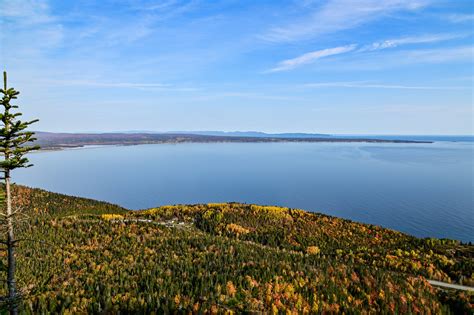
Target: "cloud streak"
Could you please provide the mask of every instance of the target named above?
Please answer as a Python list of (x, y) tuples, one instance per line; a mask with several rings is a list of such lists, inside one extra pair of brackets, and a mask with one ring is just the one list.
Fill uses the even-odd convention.
[[(400, 46), (412, 44), (427, 44), (468, 37), (468, 34), (436, 34), (406, 37), (375, 42), (356, 49), (359, 45), (355, 44), (320, 50), (307, 53), (295, 58), (284, 60), (278, 63), (277, 66), (266, 72), (276, 72), (292, 70), (303, 65), (310, 64), (321, 58), (339, 54), (350, 53), (354, 56), (365, 53), (388, 49), (392, 49)], [(422, 55), (426, 58), (420, 59), (424, 62), (431, 61), (443, 61), (443, 58), (449, 60), (466, 57), (472, 52), (472, 47), (457, 47), (441, 50), (434, 49), (430, 50), (412, 50), (406, 52), (407, 57)]]
[(0, 1), (1, 8), (0, 13), (0, 17), (2, 18), (15, 20), (15, 23), (23, 26), (36, 24), (53, 22), (54, 18), (49, 14), (49, 7), (47, 2), (35, 0), (9, 0), (7, 5), (5, 0)]
[(474, 54), (474, 46), (461, 46), (457, 47), (443, 48), (406, 51), (400, 52), (402, 58), (401, 62), (404, 63), (439, 63), (455, 61), (472, 61)]
[(459, 90), (470, 89), (470, 87), (456, 86), (414, 86), (410, 85), (388, 84), (384, 84), (372, 83), (357, 81), (351, 82), (326, 82), (310, 83), (303, 85), (303, 87), (312, 88), (347, 88), (370, 89), (397, 89), (420, 90)]
[(130, 89), (153, 90), (172, 91), (187, 92), (191, 92), (198, 91), (201, 89), (190, 87), (177, 87), (170, 84), (158, 83), (146, 83), (124, 82), (102, 82), (87, 80), (46, 80), (42, 82), (49, 86), (53, 85), (58, 86), (72, 86), (81, 87), (104, 88)]
[(450, 40), (466, 37), (468, 34), (436, 34), (432, 35), (426, 35), (418, 36), (406, 37), (395, 39), (386, 40), (372, 43), (361, 48), (358, 52), (368, 51), (372, 51), (390, 48), (395, 48), (402, 45), (417, 44), (424, 44), (433, 43)]
[(446, 19), (449, 21), (453, 23), (457, 23), (472, 22), (474, 21), (474, 14), (449, 14), (451, 15), (446, 15), (445, 18)]
[(269, 70), (268, 72), (277, 72), (291, 70), (295, 68), (299, 67), (303, 65), (312, 63), (319, 59), (330, 56), (337, 55), (345, 53), (352, 51), (356, 48), (356, 45), (347, 45), (338, 47), (319, 50), (307, 53), (295, 58), (285, 60), (280, 62), (276, 67)]
[[(12, 0), (7, 2), (6, 0), (0, 0), (0, 23), (1, 29), (0, 34), (0, 50), (4, 58), (8, 60), (19, 59), (30, 59), (35, 56), (42, 53), (48, 49), (58, 47), (64, 38), (64, 29), (61, 23), (51, 14), (51, 10), (47, 1), (29, 0)], [(8, 47), (15, 47), (15, 49), (3, 49), (1, 46)]]
[(429, 0), (360, 0), (356, 1), (350, 0), (330, 0), (323, 5), (313, 9), (309, 15), (287, 25), (273, 28), (260, 37), (263, 39), (272, 42), (290, 42), (309, 39), (322, 35), (354, 28), (380, 18), (397, 11), (411, 11), (419, 9), (428, 5)]

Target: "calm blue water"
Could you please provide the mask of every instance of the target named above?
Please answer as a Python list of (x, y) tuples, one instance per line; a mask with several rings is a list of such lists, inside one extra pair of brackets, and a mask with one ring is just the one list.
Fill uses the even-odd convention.
[(369, 139), (375, 139), (398, 140), (405, 140), (424, 141), (447, 142), (474, 142), (474, 136), (466, 135), (447, 136), (445, 135), (385, 135), (335, 135), (331, 137), (338, 138), (353, 138), (358, 139), (362, 138)]
[(177, 203), (202, 203), (232, 201), (285, 206), (315, 211), (363, 222), (381, 225), (418, 236), (444, 237), (474, 242), (473, 164), (474, 142), (438, 142), (431, 144), (270, 143), (169, 144), (90, 148), (32, 154), (31, 159), (35, 167), (16, 171), (13, 175), (16, 182), (57, 192), (109, 201), (134, 209), (138, 209)]

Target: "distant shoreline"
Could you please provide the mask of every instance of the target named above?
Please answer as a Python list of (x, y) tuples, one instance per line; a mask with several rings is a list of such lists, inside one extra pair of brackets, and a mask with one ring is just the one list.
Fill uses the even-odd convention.
[(296, 138), (286, 137), (282, 138), (278, 137), (259, 137), (237, 136), (220, 136), (208, 135), (186, 134), (156, 134), (142, 133), (128, 134), (126, 133), (94, 134), (52, 133), (36, 132), (37, 139), (36, 144), (40, 146), (42, 151), (51, 151), (67, 149), (82, 148), (88, 146), (100, 146), (117, 145), (122, 146), (148, 144), (169, 144), (192, 143), (281, 143), (285, 142), (299, 143), (303, 142), (308, 143), (374, 143), (417, 144), (429, 144), (434, 142), (432, 141), (370, 138), (352, 138), (310, 137)]

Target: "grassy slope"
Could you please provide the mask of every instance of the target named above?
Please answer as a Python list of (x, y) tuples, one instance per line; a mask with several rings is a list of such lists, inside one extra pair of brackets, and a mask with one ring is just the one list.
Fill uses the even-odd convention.
[(239, 204), (218, 204), (183, 206), (170, 206), (136, 212), (132, 212), (111, 204), (51, 193), (42, 190), (16, 187), (17, 202), (25, 207), (30, 215), (29, 223), (21, 226), (21, 234), (29, 239), (19, 247), (18, 275), (28, 295), (23, 311), (78, 312), (150, 312), (154, 310), (204, 312), (233, 311), (354, 312), (427, 312), (472, 311), (473, 296), (466, 293), (448, 293), (434, 289), (426, 282), (426, 278), (473, 285), (473, 247), (450, 241), (419, 239), (390, 230), (299, 210)]

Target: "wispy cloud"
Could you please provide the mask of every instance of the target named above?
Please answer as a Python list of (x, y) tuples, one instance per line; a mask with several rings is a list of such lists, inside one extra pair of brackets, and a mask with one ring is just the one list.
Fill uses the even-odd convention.
[[(359, 56), (363, 56), (364, 53), (394, 48), (405, 45), (414, 44), (426, 44), (466, 37), (470, 35), (466, 33), (448, 33), (444, 34), (434, 34), (406, 37), (375, 42), (356, 49), (359, 45), (355, 44), (333, 48), (325, 49), (307, 53), (295, 58), (285, 60), (278, 63), (277, 66), (266, 72), (275, 72), (292, 70), (302, 65), (309, 64), (319, 59), (324, 57), (346, 53), (351, 53), (352, 58)], [(410, 50), (402, 52), (409, 61), (418, 56), (425, 56), (417, 61), (422, 62), (436, 62), (448, 60), (462, 59), (472, 53), (472, 47), (454, 47), (450, 48), (434, 49), (429, 50), (423, 49)], [(408, 60), (403, 60), (400, 62), (404, 63)]]
[(189, 87), (178, 87), (171, 84), (157, 83), (146, 83), (124, 82), (103, 82), (87, 80), (45, 80), (41, 83), (51, 86), (51, 85), (58, 86), (74, 86), (81, 87), (104, 88), (131, 89), (142, 89), (149, 90), (153, 89), (155, 90), (172, 91), (191, 92), (200, 90), (199, 88)]
[(6, 0), (0, 0), (0, 4), (1, 8), (0, 13), (0, 17), (6, 19), (14, 19), (16, 24), (27, 25), (42, 23), (46, 23), (54, 21), (54, 19), (49, 13), (49, 7), (46, 1), (30, 0), (8, 0), (8, 4)]
[[(0, 23), (1, 27), (0, 36), (0, 41), (4, 47), (0, 47), (3, 57), (21, 58), (20, 57), (28, 58), (45, 50), (58, 46), (64, 38), (64, 28), (54, 16), (50, 12), (50, 8), (47, 1), (31, 0), (12, 0), (7, 2), (6, 0), (0, 0)], [(5, 47), (16, 47), (13, 51)]]
[(472, 22), (474, 21), (474, 14), (448, 14), (450, 15), (445, 15), (444, 18), (451, 22), (455, 23)]
[(299, 101), (302, 99), (300, 98), (291, 96), (279, 95), (271, 95), (263, 93), (241, 92), (225, 92), (223, 93), (219, 93), (209, 94), (209, 96), (207, 96), (209, 99), (214, 98), (238, 98), (249, 99), (264, 100), (287, 101)]
[[(449, 64), (472, 63), (472, 59), (474, 54), (474, 46), (457, 46), (453, 47), (441, 47), (426, 49), (422, 49), (386, 50), (368, 53), (355, 53), (343, 58), (329, 62), (323, 62), (322, 59), (318, 66), (321, 71), (334, 71), (338, 72), (359, 71), (379, 71), (383, 69), (405, 69), (406, 73), (413, 73), (413, 66), (431, 65), (435, 66), (438, 64)], [(423, 76), (423, 73), (418, 74)]]
[(371, 51), (397, 47), (402, 45), (415, 44), (423, 44), (432, 43), (450, 40), (467, 37), (467, 34), (434, 34), (430, 35), (426, 35), (407, 37), (386, 40), (372, 43), (372, 44), (364, 46), (358, 52), (367, 51)]
[(401, 62), (410, 63), (441, 63), (445, 62), (465, 60), (466, 61), (472, 61), (474, 54), (474, 46), (458, 46), (460, 47), (455, 47), (417, 50), (403, 51), (399, 53), (403, 56)]
[(467, 107), (453, 106), (448, 104), (446, 105), (420, 104), (389, 104), (391, 105), (368, 106), (361, 106), (357, 107), (357, 112), (369, 112), (385, 114), (387, 113), (400, 114), (415, 114), (413, 113), (423, 114), (436, 112), (441, 113), (448, 113), (452, 115), (461, 114), (470, 114), (471, 110)]
[(144, 3), (139, 1), (134, 3), (132, 8), (138, 11), (147, 11), (153, 13), (159, 14), (163, 17), (169, 18), (177, 14), (183, 13), (193, 9), (199, 4), (200, 0), (166, 0), (155, 3), (151, 3), (146, 2)]
[(58, 84), (62, 85), (75, 86), (82, 86), (99, 87), (122, 88), (133, 88), (150, 87), (161, 88), (165, 87), (169, 87), (171, 85), (159, 83), (130, 83), (118, 82), (114, 83), (110, 82), (100, 82), (81, 80), (73, 81), (75, 80), (69, 81), (62, 80), (60, 81), (49, 81), (49, 82)]
[(338, 47), (319, 50), (307, 53), (295, 58), (282, 61), (274, 68), (271, 69), (267, 72), (277, 72), (290, 70), (303, 65), (312, 63), (319, 59), (330, 56), (335, 55), (346, 53), (352, 51), (356, 48), (356, 45), (347, 45)]
[(352, 82), (324, 82), (312, 83), (304, 84), (303, 87), (312, 88), (349, 88), (372, 89), (398, 89), (421, 90), (450, 90), (471, 89), (467, 86), (427, 86), (407, 85), (391, 84), (387, 84), (371, 83), (363, 81), (354, 81)]
[(312, 38), (321, 35), (330, 33), (354, 28), (358, 26), (383, 17), (394, 12), (404, 10), (415, 10), (428, 5), (430, 1), (426, 0), (360, 0), (356, 1), (350, 0), (330, 0), (321, 6), (314, 8), (310, 14), (286, 25), (273, 28), (260, 37), (265, 40), (273, 42), (288, 42)]
[(136, 6), (134, 6), (134, 9), (139, 10), (153, 11), (167, 9), (176, 5), (178, 1), (176, 0), (164, 0), (166, 1), (161, 1), (158, 3), (148, 4), (150, 5), (145, 5), (142, 3)]

